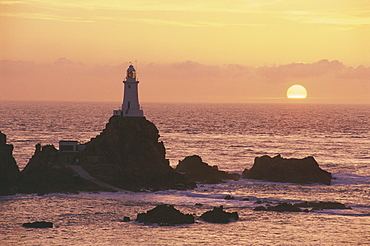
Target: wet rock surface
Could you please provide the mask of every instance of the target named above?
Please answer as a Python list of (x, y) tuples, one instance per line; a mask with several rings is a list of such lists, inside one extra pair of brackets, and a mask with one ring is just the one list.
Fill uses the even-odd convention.
[(148, 211), (145, 213), (139, 213), (137, 216), (136, 221), (141, 222), (145, 222), (143, 223), (150, 224), (155, 223), (161, 225), (166, 225), (187, 224), (191, 224), (195, 222), (194, 220), (194, 216), (189, 214), (183, 214), (172, 205), (162, 204), (164, 205), (159, 205), (153, 209)]
[(242, 174), (242, 178), (255, 179), (261, 179), (273, 182), (301, 183), (319, 183), (329, 185), (331, 184), (332, 177), (331, 173), (321, 169), (316, 161), (313, 157), (306, 157), (302, 159), (298, 159), (294, 158), (289, 159), (283, 158), (279, 155), (272, 158), (266, 155), (264, 156), (255, 158), (253, 167), (250, 169), (245, 169)]
[(189, 156), (184, 158), (184, 160), (180, 161), (176, 168), (176, 172), (177, 171), (184, 174), (188, 179), (198, 183), (216, 184), (222, 182), (226, 180), (238, 180), (241, 175), (234, 173), (226, 173), (228, 172), (218, 170), (217, 166), (211, 166), (206, 163), (202, 161), (201, 157), (197, 155), (192, 155), (194, 156)]

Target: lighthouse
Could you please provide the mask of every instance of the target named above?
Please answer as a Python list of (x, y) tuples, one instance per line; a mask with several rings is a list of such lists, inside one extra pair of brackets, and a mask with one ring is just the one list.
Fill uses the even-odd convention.
[(130, 65), (127, 70), (126, 78), (127, 79), (123, 81), (124, 85), (124, 94), (123, 98), (122, 109), (120, 110), (114, 110), (114, 115), (116, 115), (126, 117), (144, 117), (143, 112), (140, 108), (138, 96), (138, 85), (139, 81), (137, 81), (136, 76), (136, 71), (133, 65)]

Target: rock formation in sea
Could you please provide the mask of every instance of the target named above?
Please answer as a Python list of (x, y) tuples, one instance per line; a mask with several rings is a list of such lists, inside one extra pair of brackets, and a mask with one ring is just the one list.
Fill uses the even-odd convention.
[(161, 225), (166, 225), (187, 224), (191, 224), (195, 222), (194, 220), (194, 216), (190, 214), (183, 214), (172, 205), (162, 204), (164, 205), (159, 205), (153, 209), (150, 210), (145, 213), (138, 213), (136, 221), (140, 222), (149, 223), (155, 223)]
[(202, 183), (213, 184), (222, 182), (225, 180), (238, 180), (241, 175), (234, 173), (228, 173), (224, 171), (219, 171), (217, 166), (211, 166), (206, 163), (202, 161), (201, 157), (197, 155), (192, 155), (194, 156), (189, 156), (184, 158), (184, 160), (180, 161), (176, 168), (177, 171), (184, 174), (188, 179), (198, 183)]
[(60, 160), (60, 155), (57, 149), (52, 145), (41, 146), (40, 144), (36, 144), (36, 149), (34, 154), (24, 169), (22, 170), (19, 184), (21, 193), (69, 193), (67, 192), (75, 193), (79, 191), (102, 191), (107, 190), (96, 185), (87, 180), (84, 179), (79, 176), (69, 167), (63, 164)]
[[(112, 116), (101, 134), (87, 143), (84, 152), (67, 152), (58, 150), (52, 145), (42, 146), (38, 143), (34, 154), (20, 175), (20, 192), (27, 193), (42, 193), (90, 191), (111, 191), (116, 187), (132, 191), (174, 189), (187, 189), (195, 187), (195, 183), (187, 180), (185, 176), (177, 172), (169, 165), (169, 161), (165, 157), (165, 150), (163, 142), (158, 142), (158, 131), (154, 124), (142, 117), (130, 117)], [(79, 164), (87, 175), (81, 175), (73, 165)], [(100, 180), (110, 185), (102, 186)], [(66, 161), (66, 159), (73, 159), (73, 161)], [(99, 182), (93, 181), (95, 177)], [(66, 158), (69, 154), (71, 158)], [(90, 178), (85, 177), (90, 174)]]
[(213, 210), (208, 211), (204, 213), (199, 218), (207, 222), (216, 223), (228, 223), (232, 221), (236, 221), (239, 220), (239, 217), (237, 212), (227, 212), (223, 210), (223, 206), (219, 206), (221, 207), (214, 207)]
[(307, 208), (311, 206), (312, 210), (328, 209), (351, 209), (351, 207), (348, 207), (344, 204), (338, 202), (322, 201), (317, 202), (313, 202), (303, 201), (305, 202), (295, 203), (294, 206)]
[(23, 223), (22, 225), (23, 227), (32, 228), (53, 228), (53, 224), (52, 222), (40, 221), (35, 221), (37, 222), (27, 223)]
[(80, 164), (91, 176), (110, 184), (125, 189), (134, 191), (147, 190), (180, 189), (187, 189), (195, 187), (195, 183), (189, 181), (181, 174), (177, 172), (169, 165), (169, 161), (165, 157), (165, 148), (162, 142), (158, 141), (159, 137), (158, 130), (154, 124), (143, 117), (130, 117), (112, 116), (101, 134), (86, 144), (86, 148), (81, 155), (80, 160)]
[(264, 156), (255, 158), (253, 167), (250, 169), (245, 169), (242, 174), (242, 178), (253, 179), (262, 179), (273, 182), (305, 183), (319, 183), (329, 185), (331, 184), (332, 177), (331, 173), (321, 169), (315, 159), (311, 156), (300, 159), (293, 158), (289, 159), (283, 158), (279, 155), (272, 158), (266, 155)]
[(0, 132), (0, 195), (11, 195), (17, 193), (17, 183), (19, 179), (20, 173), (19, 169), (14, 158), (12, 153), (14, 146), (6, 143), (6, 135)]
[[(308, 208), (311, 208), (311, 212), (312, 210), (333, 209), (351, 209), (351, 207), (348, 207), (341, 203), (337, 202), (325, 202), (321, 201), (317, 202), (309, 202), (306, 201), (302, 202), (293, 204), (285, 202), (279, 203), (278, 204), (274, 206), (269, 204), (268, 203), (266, 207), (264, 206), (258, 206), (253, 209), (256, 211), (272, 211), (283, 212), (287, 211), (288, 212), (309, 212)], [(301, 208), (306, 208), (302, 210)]]

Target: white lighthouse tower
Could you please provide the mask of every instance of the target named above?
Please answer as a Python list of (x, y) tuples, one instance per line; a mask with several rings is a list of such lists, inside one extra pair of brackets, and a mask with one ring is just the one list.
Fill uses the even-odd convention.
[(124, 94), (122, 108), (121, 110), (114, 110), (114, 115), (117, 115), (127, 117), (144, 117), (143, 112), (140, 108), (138, 97), (138, 85), (139, 81), (136, 80), (136, 71), (132, 64), (131, 64), (127, 70), (126, 80), (123, 81), (124, 85)]

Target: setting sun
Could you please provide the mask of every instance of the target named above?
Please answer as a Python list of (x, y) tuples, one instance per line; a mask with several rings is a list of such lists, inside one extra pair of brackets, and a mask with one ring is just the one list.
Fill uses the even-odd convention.
[(303, 86), (299, 85), (294, 85), (290, 87), (289, 87), (287, 91), (287, 98), (292, 99), (305, 99), (307, 96), (307, 91)]

